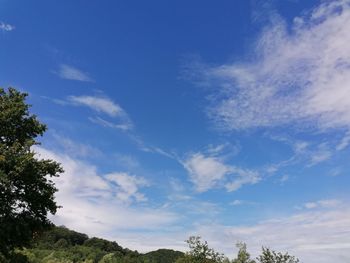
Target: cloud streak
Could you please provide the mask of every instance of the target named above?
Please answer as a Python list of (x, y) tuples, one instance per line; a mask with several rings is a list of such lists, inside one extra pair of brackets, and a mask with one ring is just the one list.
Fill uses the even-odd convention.
[(68, 96), (68, 101), (73, 104), (79, 106), (85, 106), (97, 112), (101, 112), (113, 117), (125, 115), (124, 111), (119, 105), (115, 103), (110, 99), (106, 97), (86, 96)]
[(81, 70), (70, 65), (65, 64), (61, 64), (59, 67), (59, 71), (57, 72), (58, 76), (64, 79), (80, 81), (85, 82), (93, 82), (94, 80), (85, 72), (81, 71)]
[(89, 120), (93, 123), (98, 124), (104, 127), (107, 127), (116, 129), (124, 131), (131, 130), (133, 126), (130, 120), (128, 120), (123, 123), (117, 124), (106, 120), (100, 117), (89, 117)]
[(100, 125), (106, 127), (118, 129), (124, 131), (130, 130), (133, 128), (133, 124), (131, 120), (128, 115), (121, 106), (113, 101), (109, 97), (81, 95), (83, 96), (70, 96), (64, 101), (60, 100), (56, 100), (56, 102), (62, 105), (67, 105), (82, 106), (87, 107), (96, 112), (102, 114), (107, 115), (110, 117), (118, 119), (119, 123), (115, 123), (98, 116), (88, 118), (92, 122)]

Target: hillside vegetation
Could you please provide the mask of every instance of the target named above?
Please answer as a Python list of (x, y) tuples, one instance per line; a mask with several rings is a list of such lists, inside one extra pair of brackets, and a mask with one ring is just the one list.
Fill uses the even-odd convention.
[(73, 262), (100, 263), (117, 263), (121, 262), (126, 263), (172, 263), (184, 255), (182, 252), (166, 249), (161, 249), (144, 254), (121, 247), (118, 243), (95, 237), (90, 238), (85, 234), (73, 231), (61, 226), (62, 227), (54, 227), (50, 230), (45, 232), (34, 238), (29, 247), (17, 252), (16, 262), (45, 263), (69, 263)]

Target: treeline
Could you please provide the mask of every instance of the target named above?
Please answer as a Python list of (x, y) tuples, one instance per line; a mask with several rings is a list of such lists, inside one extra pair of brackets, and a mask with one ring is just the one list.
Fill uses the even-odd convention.
[[(20, 250), (18, 248), (14, 253), (10, 262), (17, 263), (76, 263), (80, 262), (89, 263), (174, 263), (177, 259), (182, 257), (184, 253), (177, 251), (166, 249), (162, 249), (144, 254), (122, 247), (116, 242), (94, 237), (90, 238), (85, 234), (73, 231), (65, 227), (55, 227), (34, 237), (32, 241), (28, 247)], [(4, 260), (2, 262), (9, 262)]]
[(300, 261), (294, 257), (287, 254), (277, 253), (275, 251), (262, 247), (262, 253), (255, 259), (251, 258), (244, 243), (237, 243), (238, 252), (236, 257), (231, 260), (209, 247), (206, 241), (202, 242), (200, 237), (190, 237), (187, 241), (189, 248), (189, 252), (185, 253), (168, 249), (161, 249), (144, 254), (122, 247), (116, 242), (94, 237), (90, 238), (85, 234), (70, 230), (64, 226), (59, 227), (55, 226), (48, 231), (36, 234), (28, 246), (22, 249), (16, 249), (10, 259), (0, 258), (0, 262), (13, 263), (297, 263)]

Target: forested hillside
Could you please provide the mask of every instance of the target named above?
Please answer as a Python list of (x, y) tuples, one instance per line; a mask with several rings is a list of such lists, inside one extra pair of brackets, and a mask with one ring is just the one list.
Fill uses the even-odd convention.
[[(54, 227), (50, 230), (43, 233), (35, 237), (31, 243), (30, 247), (18, 252), (17, 261), (19, 262), (27, 260), (32, 263), (57, 263), (61, 262), (67, 263), (74, 262), (105, 263), (117, 263), (121, 262), (125, 263), (129, 262), (146, 263), (174, 263), (179, 257), (184, 256), (182, 252), (166, 249), (162, 249), (144, 254), (121, 247), (118, 243), (94, 237), (90, 238), (85, 234), (73, 231), (61, 226), (62, 227)], [(21, 255), (24, 255), (23, 260)]]

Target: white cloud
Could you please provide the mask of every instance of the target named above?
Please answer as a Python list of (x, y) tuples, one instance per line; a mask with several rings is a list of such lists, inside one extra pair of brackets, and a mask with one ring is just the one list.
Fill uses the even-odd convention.
[(65, 153), (69, 154), (70, 156), (79, 157), (87, 157), (98, 156), (102, 154), (100, 150), (89, 145), (85, 144), (79, 143), (68, 138), (57, 134), (58, 133), (52, 132), (54, 140), (49, 141), (55, 143), (55, 146), (59, 147), (63, 149)]
[(96, 112), (105, 114), (111, 117), (118, 119), (118, 123), (112, 122), (98, 116), (88, 118), (92, 122), (100, 125), (106, 127), (118, 129), (124, 131), (130, 130), (133, 128), (133, 124), (128, 115), (122, 108), (121, 106), (114, 102), (110, 98), (106, 97), (81, 95), (83, 96), (69, 96), (66, 101), (58, 100), (54, 101), (62, 105), (67, 105), (84, 106), (89, 108)]
[(236, 226), (210, 225), (206, 224), (199, 227), (191, 234), (200, 235), (218, 250), (233, 256), (232, 251), (236, 242), (241, 241), (246, 242), (248, 246), (248, 250), (253, 256), (257, 256), (261, 250), (261, 246), (267, 246), (274, 250), (278, 251), (287, 252), (298, 257), (302, 262), (309, 263), (327, 263), (331, 262), (344, 263), (350, 262), (350, 238), (349, 234), (350, 224), (350, 212), (349, 207), (344, 207), (337, 209), (331, 209), (319, 211), (318, 210), (300, 213), (286, 217), (272, 219), (248, 226)]
[(113, 157), (118, 165), (122, 167), (124, 167), (128, 169), (129, 170), (133, 170), (140, 167), (140, 163), (139, 162), (134, 156), (117, 153), (113, 155)]
[(287, 252), (298, 257), (304, 263), (328, 263), (333, 262), (342, 263), (346, 263), (350, 262), (350, 238), (349, 234), (350, 224), (350, 212), (349, 207), (343, 207), (339, 209), (332, 209), (319, 211), (315, 210), (299, 213), (285, 217), (275, 218), (249, 225), (232, 226), (205, 222), (204, 224), (195, 224), (194, 228), (189, 231), (184, 229), (158, 234), (150, 233), (144, 234), (136, 233), (132, 235), (120, 234), (115, 238), (130, 247), (139, 249), (142, 251), (148, 251), (163, 247), (177, 249), (183, 251), (187, 249), (183, 241), (191, 235), (200, 235), (203, 239), (208, 241), (209, 246), (214, 248), (218, 251), (224, 253), (232, 258), (236, 255), (236, 250), (234, 244), (239, 241), (247, 242), (248, 250), (252, 255), (253, 258), (259, 254), (262, 246), (267, 246), (276, 251)]
[(247, 184), (254, 184), (258, 183), (261, 179), (259, 173), (256, 171), (238, 168), (239, 167), (233, 167), (231, 174), (233, 174), (236, 178), (226, 183), (225, 188), (230, 192), (236, 191), (244, 185)]
[(231, 202), (230, 201), (230, 205), (235, 206), (250, 205), (255, 205), (258, 203), (244, 200), (235, 199), (237, 200), (235, 200)]
[(348, 132), (342, 139), (338, 145), (336, 146), (336, 150), (340, 151), (345, 149), (346, 148), (347, 148), (350, 143), (350, 132)]
[(241, 200), (235, 200), (230, 203), (230, 204), (234, 206), (238, 206), (243, 204), (245, 202)]
[(133, 126), (130, 120), (127, 119), (127, 121), (123, 123), (117, 123), (119, 124), (113, 123), (104, 119), (100, 117), (89, 117), (89, 120), (94, 123), (97, 124), (102, 125), (100, 126), (112, 128), (124, 131), (131, 130)]
[(0, 22), (0, 30), (3, 31), (11, 31), (15, 29), (15, 27), (13, 25), (7, 24), (3, 22)]
[(332, 156), (332, 151), (331, 151), (326, 143), (321, 143), (314, 152), (310, 152), (309, 154), (310, 160), (308, 166), (312, 166), (325, 161), (331, 158)]
[[(338, 143), (334, 140), (330, 139), (325, 142), (318, 142), (294, 140), (290, 138), (281, 136), (270, 136), (271, 139), (283, 142), (290, 146), (293, 151), (293, 155), (287, 159), (280, 161), (280, 162), (268, 165), (265, 169), (266, 172), (270, 174), (274, 174), (283, 167), (287, 167), (292, 165), (296, 165), (301, 163), (305, 163), (308, 168), (326, 161), (332, 158), (336, 154), (335, 150), (341, 150), (337, 147), (342, 144), (346, 137), (345, 135), (342, 140), (336, 147), (334, 144)], [(285, 177), (284, 179), (289, 179)], [(283, 183), (283, 181), (280, 182)]]
[(98, 112), (102, 112), (109, 115), (113, 117), (118, 116), (125, 115), (124, 111), (119, 105), (115, 103), (110, 99), (106, 97), (84, 96), (68, 96), (68, 101), (74, 104), (79, 105), (86, 106)]
[(248, 170), (243, 169), (229, 165), (227, 165), (218, 157), (206, 156), (201, 153), (195, 153), (182, 163), (185, 168), (188, 172), (190, 177), (191, 182), (195, 185), (196, 190), (199, 192), (203, 192), (215, 187), (220, 186), (220, 184), (224, 184), (225, 188), (230, 192), (239, 189), (242, 185), (247, 184), (252, 184), (257, 183), (260, 179), (259, 175), (256, 171)]
[(185, 167), (189, 173), (191, 181), (195, 184), (196, 190), (199, 192), (203, 192), (208, 190), (213, 187), (216, 183), (224, 178), (224, 176), (230, 173), (232, 168), (222, 163), (218, 158), (212, 157), (206, 157), (199, 153), (198, 153), (191, 156), (184, 164)]
[(209, 115), (224, 129), (233, 130), (261, 127), (271, 127), (292, 124), (305, 125), (322, 129), (333, 128), (350, 128), (350, 0), (341, 0), (339, 1), (324, 1), (308, 15), (301, 17), (296, 17), (291, 28), (287, 26), (286, 22), (277, 16), (272, 19), (271, 25), (267, 26), (257, 41), (252, 61), (244, 62), (238, 62), (204, 70), (205, 76), (211, 80), (220, 87), (221, 92), (213, 99), (214, 105)]
[(290, 179), (289, 175), (285, 174), (279, 179), (280, 184), (282, 185)]
[(80, 70), (72, 66), (65, 64), (61, 64), (59, 67), (59, 71), (57, 72), (58, 76), (64, 79), (81, 81), (86, 82), (92, 82), (93, 80), (87, 73)]
[(141, 187), (148, 186), (148, 182), (143, 178), (134, 176), (127, 173), (112, 173), (105, 176), (109, 181), (113, 182), (118, 185), (117, 198), (122, 201), (128, 203), (132, 201), (132, 199), (136, 200), (137, 201), (146, 201), (147, 199), (143, 194), (139, 192), (139, 187)]
[(222, 152), (228, 145), (226, 142), (225, 144), (213, 145), (209, 145), (207, 151), (209, 154), (214, 155), (221, 154)]
[[(137, 229), (154, 230), (167, 226), (177, 220), (177, 215), (162, 209), (153, 208), (135, 207), (129, 203), (127, 204), (119, 199), (118, 192), (125, 193), (129, 188), (128, 184), (119, 180), (120, 186), (116, 186), (103, 176), (99, 175), (95, 166), (88, 163), (73, 158), (66, 154), (58, 153), (37, 146), (33, 150), (39, 154), (38, 158), (53, 159), (61, 163), (65, 171), (60, 177), (54, 179), (56, 185), (59, 190), (56, 194), (56, 200), (58, 204), (63, 206), (52, 218), (53, 222), (59, 225), (64, 225), (68, 227), (94, 236), (107, 237), (112, 235), (118, 231), (131, 231)], [(133, 192), (134, 196), (143, 196), (138, 192)]]
[(62, 194), (74, 192), (74, 196), (85, 197), (104, 197), (110, 196), (110, 192), (107, 190), (111, 190), (110, 185), (101, 177), (97, 174), (96, 167), (79, 160), (71, 158), (68, 154), (58, 154), (56, 153), (41, 147), (35, 147), (34, 150), (38, 155), (38, 158), (51, 159), (55, 160), (62, 164), (65, 171), (64, 175), (60, 176), (59, 178), (55, 178), (55, 181), (60, 190), (59, 195)]
[(182, 180), (172, 177), (168, 180), (169, 184), (168, 195), (167, 197), (170, 202), (170, 203), (166, 203), (166, 206), (170, 206), (171, 203), (174, 204), (179, 205), (180, 202), (184, 201), (188, 203), (189, 202), (194, 200), (191, 199), (193, 199), (191, 195), (189, 195), (190, 193), (186, 188)]
[(316, 153), (314, 153), (314, 154), (311, 158), (309, 166), (312, 166), (321, 162), (328, 160), (332, 155), (330, 151), (320, 151)]
[(326, 200), (321, 200), (314, 202), (308, 202), (303, 205), (303, 207), (307, 209), (324, 208), (331, 208), (339, 206), (342, 202), (340, 200), (334, 199), (324, 199)]

